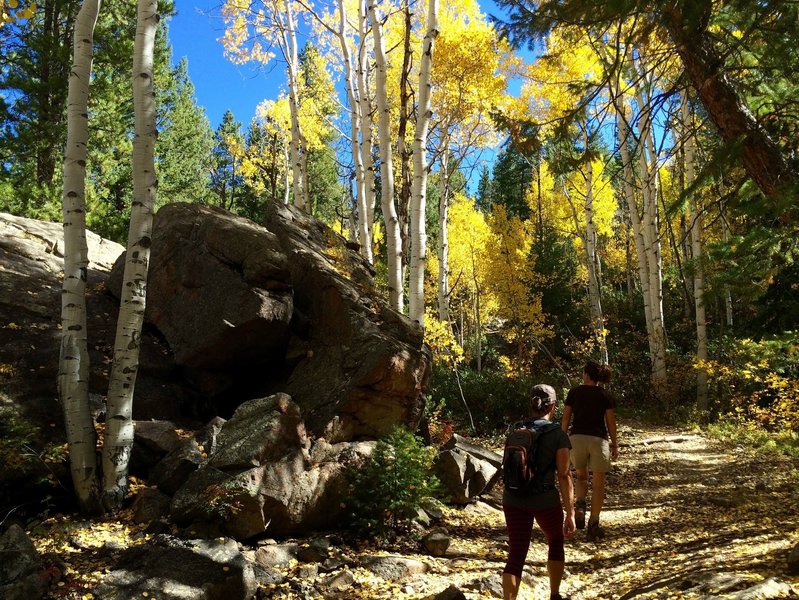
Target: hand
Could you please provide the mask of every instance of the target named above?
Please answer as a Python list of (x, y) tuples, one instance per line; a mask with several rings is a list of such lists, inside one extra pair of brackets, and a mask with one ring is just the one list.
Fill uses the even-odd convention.
[(618, 446), (616, 445), (612, 445), (611, 448), (611, 456), (612, 460), (616, 460), (618, 457)]
[(563, 527), (564, 537), (566, 539), (571, 539), (575, 535), (576, 531), (576, 527), (574, 513), (572, 510), (566, 516)]

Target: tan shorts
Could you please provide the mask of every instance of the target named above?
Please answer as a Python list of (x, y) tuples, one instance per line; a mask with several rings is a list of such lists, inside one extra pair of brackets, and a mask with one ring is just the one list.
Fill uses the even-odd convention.
[(572, 448), (570, 454), (572, 464), (575, 469), (584, 469), (587, 467), (589, 471), (596, 473), (608, 473), (611, 469), (611, 457), (609, 441), (603, 438), (587, 435), (577, 434), (570, 437)]

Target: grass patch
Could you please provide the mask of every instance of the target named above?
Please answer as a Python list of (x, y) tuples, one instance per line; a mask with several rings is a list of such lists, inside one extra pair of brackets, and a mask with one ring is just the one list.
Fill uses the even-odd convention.
[(721, 421), (708, 426), (707, 430), (710, 435), (722, 441), (745, 445), (752, 448), (758, 452), (769, 453), (777, 452), (795, 458), (799, 458), (799, 433), (792, 431), (770, 432), (760, 429), (756, 429), (751, 425), (746, 425), (728, 421)]

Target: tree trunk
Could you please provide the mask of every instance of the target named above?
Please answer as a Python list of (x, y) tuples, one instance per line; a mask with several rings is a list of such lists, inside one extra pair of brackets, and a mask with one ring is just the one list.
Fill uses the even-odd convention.
[(133, 144), (133, 198), (120, 305), (115, 342), (114, 355), (109, 384), (105, 439), (103, 446), (103, 504), (111, 511), (120, 507), (127, 490), (128, 465), (134, 434), (132, 415), (133, 397), (139, 363), (139, 353), (142, 327), (144, 319), (148, 270), (152, 237), (152, 212), (155, 202), (157, 183), (154, 160), (154, 151), (157, 134), (156, 127), (156, 98), (153, 79), (153, 68), (155, 37), (158, 26), (157, 0), (139, 0), (132, 77), (133, 87), (135, 130)]
[(390, 124), (390, 108), (387, 95), (386, 68), (386, 61), (382, 33), (382, 26), (375, 0), (371, 0), (369, 4), (375, 53), (375, 64), (376, 101), (378, 113), (378, 133), (381, 167), (381, 201), (386, 233), (388, 280), (390, 306), (401, 313), (404, 309), (404, 294), (402, 274), (402, 249), (399, 224), (394, 197), (394, 176)]
[(298, 62), (297, 45), (292, 0), (284, 0), (285, 11), (284, 16), (286, 20), (282, 38), (283, 51), (287, 64), (287, 72), (291, 126), (291, 139), (290, 150), (292, 167), (294, 200), (295, 205), (303, 211), (307, 211), (307, 184), (303, 176), (303, 162), (301, 156), (302, 148), (301, 133), (299, 119), (299, 89), (297, 68)]
[(653, 366), (655, 353), (654, 338), (652, 330), (651, 303), (649, 292), (649, 271), (647, 265), (647, 257), (642, 229), (641, 218), (635, 196), (634, 179), (634, 170), (627, 143), (632, 135), (628, 120), (626, 99), (617, 91), (615, 98), (616, 109), (618, 114), (617, 125), (617, 131), (623, 168), (623, 182), (624, 194), (627, 201), (631, 225), (633, 230), (638, 266), (639, 278), (641, 285), (650, 356)]
[(449, 182), (449, 163), (448, 138), (445, 134), (442, 140), (440, 157), (439, 184), (439, 209), (438, 213), (439, 221), (439, 235), (437, 253), (439, 266), (438, 285), (438, 317), (442, 322), (449, 323), (450, 319), (449, 292), (448, 228)]
[[(678, 4), (673, 9), (663, 11), (663, 23), (674, 41), (686, 72), (708, 114), (726, 143), (740, 145), (743, 167), (761, 190), (775, 205), (778, 215), (787, 216), (788, 198), (787, 190), (798, 185), (796, 173), (790, 168), (779, 147), (759, 124), (724, 71), (724, 58), (719, 55), (707, 30), (705, 21), (689, 24)], [(711, 10), (711, 0), (689, 0), (693, 2), (701, 1), (706, 7), (706, 12)], [(792, 220), (796, 219), (794, 210)]]
[(426, 208), (426, 193), (427, 177), (429, 165), (426, 150), (427, 139), (431, 113), (431, 77), (435, 40), (438, 34), (438, 0), (428, 0), (427, 30), (423, 41), (418, 90), (418, 99), (414, 143), (414, 177), (411, 206), (411, 256), (409, 286), (409, 317), (424, 327), (424, 279), (426, 263), (426, 248), (427, 238), (425, 226)]
[(599, 348), (602, 362), (608, 365), (608, 355), (601, 302), (601, 287), (598, 274), (596, 240), (597, 236), (593, 218), (593, 170), (589, 150), (589, 141), (587, 129), (587, 125), (583, 123), (583, 132), (585, 151), (585, 171), (586, 191), (584, 208), (586, 224), (585, 243), (586, 259), (588, 274), (588, 281), (589, 301), (592, 325), (595, 338)]
[(359, 28), (360, 42), (357, 55), (357, 70), (360, 108), (361, 156), (364, 171), (365, 217), (368, 234), (369, 253), (373, 255), (374, 235), (374, 215), (376, 200), (376, 182), (374, 162), (372, 154), (374, 146), (373, 135), (373, 127), (372, 104), (369, 91), (369, 58), (366, 46), (366, 41), (368, 34), (366, 0), (359, 0), (358, 8), (359, 12)]
[[(725, 309), (726, 325), (730, 328), (732, 328), (734, 323), (733, 316), (733, 303), (730, 288), (729, 286), (725, 284), (723, 289), (724, 293)], [(725, 245), (728, 245), (729, 241), (729, 224), (726, 217), (726, 203), (722, 201), (720, 208), (722, 227), (722, 238)]]
[[(697, 406), (704, 414), (709, 408), (707, 367), (705, 363), (708, 358), (708, 345), (704, 290), (704, 272), (702, 262), (702, 233), (701, 216), (695, 192), (691, 192), (689, 201), (690, 211), (690, 234), (693, 265), (693, 284), (696, 320), (697, 342), (696, 358), (699, 363), (697, 374)], [(695, 144), (693, 131), (691, 110), (688, 101), (687, 94), (683, 92), (682, 99), (683, 142), (685, 153), (685, 177), (686, 189), (690, 188), (695, 179)]]
[(411, 193), (411, 163), (412, 151), (407, 147), (406, 138), (409, 115), (408, 105), (411, 97), (408, 81), (411, 65), (412, 52), (411, 45), (411, 33), (412, 27), (409, 3), (405, 0), (403, 9), (405, 24), (403, 46), (403, 63), (400, 78), (400, 104), (398, 130), (397, 152), (400, 159), (400, 187), (397, 204), (397, 208), (402, 246), (402, 255), (401, 276), (403, 283), (405, 279), (405, 273), (409, 257), (410, 242), (409, 231), (409, 212)]
[(351, 151), (353, 156), (355, 181), (355, 198), (357, 209), (357, 236), (360, 247), (360, 253), (369, 264), (373, 264), (372, 245), (368, 223), (365, 185), (365, 173), (360, 141), (361, 133), (360, 103), (358, 98), (359, 92), (353, 67), (353, 57), (346, 36), (347, 19), (344, 0), (339, 0), (338, 4), (339, 18), (339, 26), (336, 34), (341, 48), (345, 71), (345, 86), (350, 107), (350, 133)]
[(89, 408), (89, 364), (85, 293), (88, 265), (85, 216), (85, 183), (88, 142), (88, 102), (93, 54), (93, 36), (101, 0), (84, 0), (78, 14), (73, 43), (73, 64), (69, 80), (67, 118), (67, 140), (64, 153), (63, 176), (64, 273), (62, 295), (62, 332), (58, 378), (59, 397), (63, 407), (72, 479), (81, 512), (90, 513), (99, 510), (99, 497), (96, 454), (96, 434)]
[(666, 343), (664, 322), (662, 282), (662, 266), (659, 224), (658, 193), (658, 164), (656, 152), (652, 137), (651, 105), (644, 101), (643, 95), (639, 88), (636, 93), (636, 100), (642, 112), (639, 128), (639, 141), (637, 149), (640, 169), (643, 178), (642, 185), (644, 204), (642, 227), (649, 274), (648, 278), (654, 352), (653, 361), (653, 379), (658, 389), (665, 383), (667, 377), (666, 366)]

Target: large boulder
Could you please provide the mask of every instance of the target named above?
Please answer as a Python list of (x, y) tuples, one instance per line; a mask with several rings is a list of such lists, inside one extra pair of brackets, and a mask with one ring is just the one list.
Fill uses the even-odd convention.
[(43, 597), (48, 590), (49, 578), (31, 541), (20, 526), (13, 524), (0, 537), (0, 597), (6, 600), (36, 600)]
[[(209, 397), (210, 412), (227, 416), (244, 398), (284, 391), (300, 406), (311, 433), (335, 442), (383, 435), (399, 423), (414, 429), (423, 410), (423, 393), (430, 376), (430, 354), (418, 325), (392, 310), (373, 287), (370, 267), (342, 238), (320, 222), (292, 207), (271, 204), (265, 228), (219, 209), (199, 205), (173, 204), (164, 207), (155, 215), (146, 313), (147, 321), (159, 330), (193, 387)], [(120, 290), (123, 259), (118, 260), (108, 284), (112, 290)]]
[[(321, 438), (312, 443), (307, 437), (298, 406), (285, 393), (273, 396), (244, 402), (222, 427), (216, 439), (216, 447), (202, 466), (189, 476), (185, 484), (173, 496), (170, 513), (171, 518), (180, 525), (214, 524), (225, 533), (237, 539), (246, 539), (266, 532), (272, 535), (284, 535), (326, 527), (340, 517), (344, 509), (340, 502), (346, 491), (346, 470), (364, 461), (373, 447), (371, 442), (330, 444)], [(216, 530), (199, 526), (195, 529)]]
[[(289, 337), (289, 325), (293, 311), (292, 296), (285, 256), (276, 237), (268, 231), (243, 218), (238, 218), (220, 209), (186, 204), (169, 204), (160, 209), (154, 220), (145, 317), (163, 334), (178, 364), (194, 375), (194, 384), (212, 394), (234, 381), (221, 375), (217, 378), (209, 378), (207, 374), (281, 360)], [(110, 289), (118, 293), (124, 268), (124, 256), (117, 261), (109, 282)]]
[(459, 435), (453, 435), (437, 457), (434, 466), (435, 473), (442, 483), (452, 502), (459, 504), (467, 504), (480, 495), (489, 491), (501, 476), (502, 456), (471, 441)]
[(350, 249), (341, 237), (315, 219), (290, 207), (275, 203), (270, 206), (266, 227), (277, 235), (287, 256), (294, 291), (295, 329), (286, 361), (295, 364), (284, 389), (301, 407), (310, 430), (332, 442), (385, 434), (398, 423), (414, 429), (420, 420), (424, 404), (423, 393), (429, 380), (431, 365), (429, 348), (423, 343), (423, 334), (418, 325), (390, 308), (385, 300), (373, 289), (370, 268), (357, 253)]

